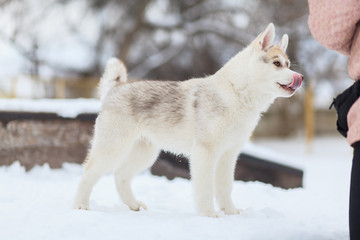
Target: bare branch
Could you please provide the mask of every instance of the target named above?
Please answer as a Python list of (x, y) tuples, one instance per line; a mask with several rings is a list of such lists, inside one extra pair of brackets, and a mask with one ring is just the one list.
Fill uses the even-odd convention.
[(120, 49), (120, 57), (125, 64), (126, 64), (128, 55), (128, 53), (133, 42), (136, 34), (142, 27), (144, 23), (144, 17), (146, 8), (149, 2), (149, 0), (141, 0), (139, 7), (138, 5), (138, 10), (136, 15), (135, 24), (132, 30), (125, 36), (125, 40), (124, 40)]
[(165, 64), (170, 61), (175, 57), (184, 49), (185, 45), (186, 44), (180, 44), (177, 46), (173, 46), (171, 45), (163, 50), (149, 57), (140, 64), (131, 70), (129, 74), (136, 77), (141, 78), (145, 77), (149, 72)]

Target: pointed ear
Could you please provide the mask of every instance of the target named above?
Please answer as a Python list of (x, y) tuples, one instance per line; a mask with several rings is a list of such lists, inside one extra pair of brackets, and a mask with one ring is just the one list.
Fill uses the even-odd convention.
[(281, 39), (282, 40), (278, 43), (278, 47), (285, 53), (288, 45), (288, 41), (289, 39), (287, 34), (284, 34)]
[(254, 41), (255, 47), (258, 48), (263, 51), (272, 46), (274, 41), (275, 35), (275, 28), (273, 23), (270, 23), (263, 32), (258, 35), (258, 36)]

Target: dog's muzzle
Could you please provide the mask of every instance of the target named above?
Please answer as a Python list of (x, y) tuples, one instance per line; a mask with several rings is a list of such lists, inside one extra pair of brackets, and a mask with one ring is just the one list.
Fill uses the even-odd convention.
[(303, 77), (304, 79), (303, 75), (302, 75), (298, 73), (294, 73), (293, 75), (293, 79), (291, 83), (286, 87), (288, 87), (294, 90), (298, 89), (301, 85), (303, 81)]

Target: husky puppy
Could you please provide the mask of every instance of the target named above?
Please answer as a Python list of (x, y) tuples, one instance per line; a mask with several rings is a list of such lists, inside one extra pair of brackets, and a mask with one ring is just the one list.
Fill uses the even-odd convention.
[(272, 22), (251, 44), (232, 58), (219, 70), (213, 75), (202, 78), (196, 78), (181, 82), (161, 81), (149, 81), (127, 82), (126, 67), (117, 59), (109, 60), (100, 83), (100, 92), (103, 105), (96, 121), (93, 141), (86, 160), (84, 173), (81, 179), (73, 206), (76, 209), (89, 209), (89, 198), (93, 187), (100, 177), (110, 171), (114, 171), (117, 189), (121, 199), (131, 209), (137, 211), (141, 208), (146, 209), (145, 204), (135, 198), (131, 188), (131, 182), (134, 176), (152, 165), (162, 149), (190, 156), (190, 165), (196, 209), (200, 216), (218, 217), (220, 213), (215, 210), (214, 203), (215, 198), (220, 210), (227, 214), (240, 214), (240, 209), (236, 208), (231, 197), (235, 163), (244, 143), (249, 139), (261, 116), (277, 97), (290, 97), (302, 84), (303, 76), (289, 69), (290, 61), (285, 53), (288, 43), (288, 35), (284, 35), (278, 44), (274, 46), (275, 29)]

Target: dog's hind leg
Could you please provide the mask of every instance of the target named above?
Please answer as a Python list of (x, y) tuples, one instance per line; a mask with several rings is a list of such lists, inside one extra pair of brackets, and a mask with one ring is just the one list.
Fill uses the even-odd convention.
[(236, 162), (238, 155), (238, 150), (230, 150), (232, 151), (227, 151), (221, 156), (216, 169), (216, 176), (215, 180), (216, 190), (216, 199), (220, 209), (226, 214), (239, 214), (241, 210), (235, 207), (231, 198), (232, 186), (234, 178), (234, 173)]
[(117, 189), (121, 199), (132, 210), (137, 211), (141, 209), (139, 208), (147, 209), (146, 205), (140, 201), (136, 200), (132, 191), (131, 184), (133, 177), (142, 171), (150, 167), (155, 161), (159, 153), (159, 149), (149, 142), (145, 140), (140, 140), (135, 142), (130, 153), (124, 161), (115, 172), (115, 180)]
[(134, 140), (133, 135), (126, 131), (116, 131), (98, 127), (99, 129), (95, 128), (95, 134), (93, 143), (88, 155), (83, 175), (81, 178), (73, 205), (73, 208), (86, 210), (89, 209), (89, 198), (92, 190), (97, 181), (105, 174), (115, 169), (121, 162), (128, 153)]
[(106, 168), (102, 166), (99, 166), (98, 161), (102, 161), (91, 155), (88, 158), (85, 168), (78, 187), (75, 199), (73, 204), (73, 208), (76, 209), (89, 210), (89, 200), (91, 192), (94, 186), (98, 180), (110, 170), (110, 169)]

